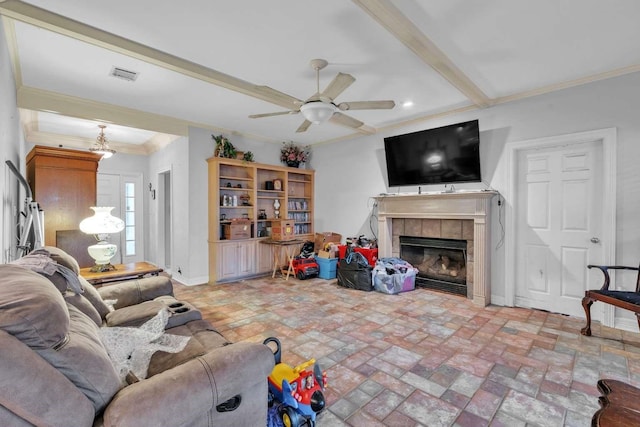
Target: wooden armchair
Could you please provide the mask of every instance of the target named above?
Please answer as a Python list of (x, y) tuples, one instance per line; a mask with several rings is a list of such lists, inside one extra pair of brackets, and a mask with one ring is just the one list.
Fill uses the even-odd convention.
[[(616, 266), (606, 266), (588, 265), (588, 268), (598, 268), (604, 273), (604, 282), (602, 287), (598, 290), (586, 290), (585, 296), (582, 300), (582, 304), (585, 311), (587, 323), (585, 327), (581, 329), (581, 333), (587, 336), (591, 336), (591, 320), (590, 309), (593, 302), (599, 301), (634, 312), (637, 318), (639, 327), (640, 327), (640, 267)], [(635, 291), (623, 291), (609, 290), (610, 280), (609, 270), (630, 270), (638, 272)]]

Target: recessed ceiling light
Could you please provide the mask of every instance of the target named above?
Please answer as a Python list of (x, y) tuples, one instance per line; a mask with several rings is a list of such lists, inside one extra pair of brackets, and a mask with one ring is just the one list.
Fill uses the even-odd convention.
[(404, 103), (403, 101), (402, 107), (405, 108), (409, 108), (413, 106), (414, 105), (413, 101), (405, 101)]

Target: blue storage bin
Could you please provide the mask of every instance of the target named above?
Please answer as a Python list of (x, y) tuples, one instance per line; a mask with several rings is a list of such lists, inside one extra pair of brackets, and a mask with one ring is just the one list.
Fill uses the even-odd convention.
[(336, 278), (337, 272), (337, 264), (338, 258), (318, 258), (317, 256), (316, 261), (319, 266), (319, 278), (326, 279), (332, 279)]

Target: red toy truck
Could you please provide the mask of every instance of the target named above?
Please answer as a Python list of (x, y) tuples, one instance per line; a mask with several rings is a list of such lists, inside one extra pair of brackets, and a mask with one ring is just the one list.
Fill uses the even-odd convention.
[(292, 266), (295, 274), (298, 279), (303, 280), (313, 277), (317, 277), (319, 273), (319, 267), (317, 263), (314, 258), (307, 258), (295, 257), (292, 262)]

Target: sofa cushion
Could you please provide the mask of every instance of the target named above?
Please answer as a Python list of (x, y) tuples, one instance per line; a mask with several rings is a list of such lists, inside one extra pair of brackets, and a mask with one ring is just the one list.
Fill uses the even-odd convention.
[(45, 278), (39, 274), (21, 267), (6, 264), (0, 266), (0, 321), (0, 327), (33, 349), (39, 349), (50, 348), (62, 344), (66, 340), (69, 327), (69, 316), (67, 307), (61, 293)]
[(46, 246), (43, 248), (49, 252), (52, 259), (58, 263), (72, 270), (75, 274), (79, 274), (80, 269), (78, 264), (76, 260), (71, 256), (61, 249), (51, 246)]
[(97, 414), (102, 410), (121, 387), (121, 382), (103, 344), (100, 339), (98, 326), (78, 309), (69, 305), (68, 309), (70, 318), (69, 331), (69, 339), (66, 344), (57, 350), (50, 348), (36, 350), (41, 356), (70, 380), (92, 402)]
[(99, 313), (101, 318), (105, 319), (107, 314), (113, 310), (107, 305), (102, 297), (95, 287), (91, 284), (84, 278), (80, 275), (79, 277), (80, 282), (84, 290), (83, 295), (94, 307)]
[(202, 320), (195, 320), (184, 325), (165, 330), (167, 334), (177, 335), (191, 337), (186, 346), (183, 350), (177, 353), (171, 353), (160, 351), (156, 352), (152, 357), (147, 372), (147, 377), (151, 377), (188, 361), (215, 349), (232, 343), (227, 340), (206, 321)]
[(0, 380), (0, 426), (84, 426), (91, 426), (95, 416), (95, 410), (92, 404), (78, 388), (35, 352), (12, 335), (0, 330)]
[(66, 302), (74, 306), (95, 322), (98, 327), (102, 326), (103, 323), (100, 315), (94, 306), (87, 298), (80, 294), (75, 294), (74, 292), (66, 291), (63, 296)]

